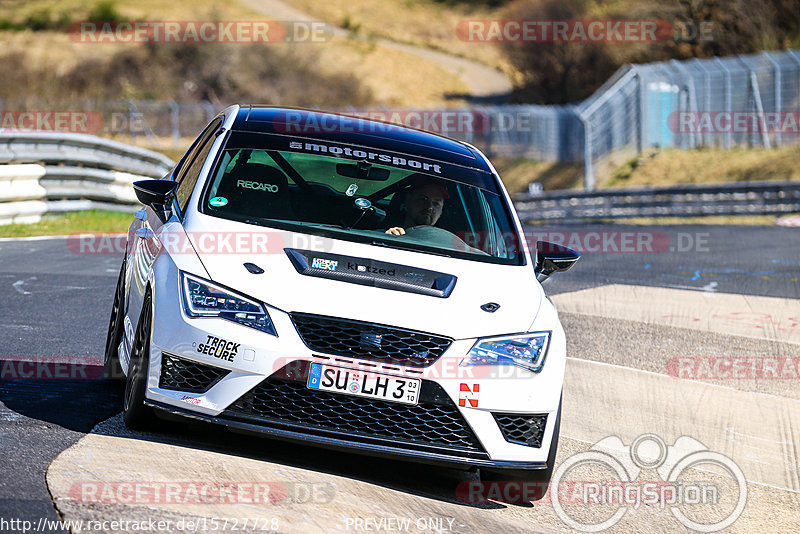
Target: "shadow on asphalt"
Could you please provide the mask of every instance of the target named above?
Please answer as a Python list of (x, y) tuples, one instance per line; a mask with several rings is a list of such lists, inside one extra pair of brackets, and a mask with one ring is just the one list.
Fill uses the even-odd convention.
[(208, 423), (195, 421), (180, 422), (157, 420), (151, 432), (138, 432), (127, 429), (118, 417), (118, 424), (102, 425), (93, 432), (103, 435), (129, 438), (199, 450), (208, 451), (343, 477), (426, 498), (473, 508), (494, 509), (512, 507), (534, 507), (535, 503), (505, 503), (490, 501), (476, 503), (461, 501), (456, 495), (460, 484), (478, 480), (478, 473), (450, 468), (349, 453), (287, 442), (268, 437), (232, 432), (223, 427)]
[(77, 432), (87, 433), (98, 423), (120, 411), (122, 404), (122, 389), (119, 384), (100, 379), (19, 379), (0, 379), (0, 401), (10, 410), (28, 418), (53, 424)]

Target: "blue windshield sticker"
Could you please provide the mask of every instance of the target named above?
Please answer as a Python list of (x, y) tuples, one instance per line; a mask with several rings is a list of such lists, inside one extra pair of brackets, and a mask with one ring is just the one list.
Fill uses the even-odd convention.
[(214, 207), (222, 207), (228, 204), (228, 202), (227, 198), (223, 197), (214, 197), (209, 200), (209, 204)]

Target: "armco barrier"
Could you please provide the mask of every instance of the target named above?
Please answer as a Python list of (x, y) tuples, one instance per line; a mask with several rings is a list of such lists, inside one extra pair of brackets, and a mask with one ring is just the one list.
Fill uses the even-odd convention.
[(660, 217), (671, 216), (682, 217), (720, 215), (774, 215), (800, 212), (800, 182), (771, 181), (742, 183), (690, 184), (677, 186), (612, 189), (591, 192), (575, 191), (559, 191), (545, 192), (537, 195), (523, 194), (515, 196), (515, 205), (522, 221), (560, 221), (596, 219), (617, 219), (637, 217)]
[(79, 134), (39, 132), (0, 132), (0, 224), (15, 222), (34, 222), (47, 212), (61, 212), (95, 208), (134, 210), (138, 203), (131, 186), (134, 181), (149, 178), (162, 178), (174, 164), (169, 158), (155, 152), (89, 135)]

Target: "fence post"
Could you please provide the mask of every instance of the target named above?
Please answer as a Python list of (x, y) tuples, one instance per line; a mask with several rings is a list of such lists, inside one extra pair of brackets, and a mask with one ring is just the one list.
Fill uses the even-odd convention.
[(579, 117), (584, 127), (584, 132), (585, 136), (584, 141), (584, 189), (587, 191), (591, 191), (595, 189), (595, 178), (592, 159), (592, 136), (590, 120), (579, 113)]
[(206, 122), (210, 122), (214, 117), (216, 113), (214, 106), (207, 100), (202, 102), (202, 105), (206, 112), (207, 117)]
[(173, 144), (173, 148), (179, 148), (180, 142), (180, 121), (179, 104), (173, 100), (169, 103), (170, 108), (171, 124)]
[[(765, 51), (761, 54), (768, 59), (774, 68), (774, 77), (773, 81), (774, 85), (774, 97), (775, 109), (774, 111), (780, 114), (782, 111), (782, 97), (781, 93), (782, 77), (781, 71), (778, 64), (768, 52)], [(782, 136), (780, 128), (778, 128), (775, 136), (776, 146), (782, 146)]]
[[(688, 73), (683, 65), (673, 58), (669, 63), (674, 70), (681, 72), (682, 76), (686, 82), (685, 86), (687, 94), (687, 112), (697, 111), (697, 95), (694, 80)], [(698, 138), (701, 134), (698, 132), (689, 132), (689, 138), (691, 141), (689, 148), (696, 148), (698, 145)], [(683, 140), (682, 138), (681, 145), (683, 149)]]
[(643, 151), (644, 123), (644, 84), (640, 72), (634, 68), (636, 71), (634, 77), (638, 83), (636, 108), (637, 115), (636, 136), (636, 147), (637, 155), (641, 155)]
[[(703, 103), (704, 111), (708, 112), (711, 111), (711, 98), (710, 75), (704, 64), (704, 61), (694, 57), (695, 64), (703, 71)], [(702, 136), (704, 146), (711, 146), (711, 132), (705, 132)]]
[(765, 149), (770, 149), (771, 146), (768, 134), (766, 131), (766, 126), (765, 122), (763, 105), (756, 75), (754, 71), (750, 70), (750, 84), (755, 103), (756, 109), (759, 119), (759, 124), (761, 131), (762, 142)]
[[(731, 81), (731, 72), (720, 59), (719, 57), (714, 57), (717, 63), (724, 72), (725, 88), (725, 94), (724, 111), (732, 114), (731, 94), (732, 90)], [(725, 134), (725, 145), (726, 149), (730, 150), (732, 146), (732, 128), (728, 128)]]

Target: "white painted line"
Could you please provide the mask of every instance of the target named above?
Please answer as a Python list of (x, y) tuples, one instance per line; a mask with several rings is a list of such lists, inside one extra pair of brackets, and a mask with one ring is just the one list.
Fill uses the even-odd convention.
[(56, 240), (72, 238), (76, 238), (82, 235), (90, 235), (101, 234), (113, 238), (122, 237), (128, 235), (125, 233), (110, 233), (106, 234), (95, 232), (84, 232), (82, 233), (77, 233), (69, 235), (36, 236), (20, 237), (10, 237), (0, 238), (0, 242), (16, 242), (37, 241)]
[[(797, 400), (674, 378), (656, 373), (584, 360), (570, 359), (566, 371), (562, 420), (565, 436), (595, 443), (611, 434), (618, 435), (627, 445), (644, 432), (657, 434), (670, 444), (683, 435), (699, 440), (711, 450), (727, 455), (735, 461), (744, 472), (748, 480), (795, 492), (800, 491), (800, 481), (796, 467), (800, 462), (800, 451), (784, 443), (800, 443), (800, 411)], [(730, 440), (730, 427), (742, 435), (742, 439)], [(751, 437), (759, 437), (758, 448), (752, 447)]]
[(22, 288), (25, 283), (29, 281), (36, 280), (36, 277), (30, 277), (23, 280), (18, 280), (12, 284), (12, 287), (19, 293), (23, 295), (30, 295), (30, 292)]

